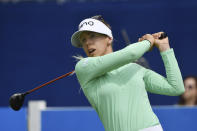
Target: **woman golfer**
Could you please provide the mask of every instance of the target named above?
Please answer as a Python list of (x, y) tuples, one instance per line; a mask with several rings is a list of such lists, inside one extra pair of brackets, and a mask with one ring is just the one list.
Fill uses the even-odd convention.
[[(95, 16), (84, 20), (79, 24), (79, 30), (72, 35), (71, 41), (73, 46), (78, 47), (82, 47), (88, 57), (81, 60), (77, 63), (75, 69), (77, 77), (85, 95), (98, 114), (100, 119), (102, 122), (106, 131), (162, 131), (162, 128), (158, 119), (152, 110), (148, 97), (147, 91), (153, 93), (174, 96), (182, 94), (184, 91), (184, 87), (181, 74), (174, 53), (173, 49), (170, 49), (168, 38), (160, 40), (159, 38), (162, 32), (156, 33), (152, 35), (147, 34), (140, 38), (138, 42), (128, 46), (114, 53), (112, 47), (113, 36), (109, 25), (99, 16)], [(164, 62), (167, 78), (165, 78), (157, 73), (132, 62), (138, 59), (146, 52), (152, 48), (154, 45), (159, 49), (163, 62)]]

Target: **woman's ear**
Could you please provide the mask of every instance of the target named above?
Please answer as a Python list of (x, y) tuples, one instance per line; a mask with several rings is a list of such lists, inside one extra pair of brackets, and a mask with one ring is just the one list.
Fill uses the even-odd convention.
[(113, 39), (112, 37), (108, 37), (108, 41), (107, 45), (112, 45)]

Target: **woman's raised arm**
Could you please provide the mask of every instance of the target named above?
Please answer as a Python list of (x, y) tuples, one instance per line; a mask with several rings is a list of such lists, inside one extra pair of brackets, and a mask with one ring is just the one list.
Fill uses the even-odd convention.
[(91, 57), (85, 58), (81, 60), (77, 63), (75, 68), (76, 74), (80, 83), (82, 86), (84, 85), (91, 80), (104, 74), (120, 67), (124, 65), (134, 61), (140, 58), (145, 52), (149, 50), (151, 44), (150, 43), (148, 40), (143, 40), (145, 41), (138, 42), (128, 46), (118, 51), (109, 54), (103, 55), (105, 56)]
[[(160, 94), (169, 95), (173, 96), (182, 94), (185, 91), (181, 73), (176, 59), (174, 53), (173, 49), (170, 49), (170, 47), (168, 37), (164, 39), (161, 40), (159, 39), (160, 35), (164, 32), (159, 32), (151, 35), (155, 38), (154, 44), (159, 50), (163, 60), (166, 72), (167, 79), (157, 73), (154, 72), (150, 70), (147, 70), (144, 76), (144, 80), (146, 84), (146, 87), (147, 91), (154, 93)], [(146, 36), (143, 36), (141, 40), (146, 39)]]

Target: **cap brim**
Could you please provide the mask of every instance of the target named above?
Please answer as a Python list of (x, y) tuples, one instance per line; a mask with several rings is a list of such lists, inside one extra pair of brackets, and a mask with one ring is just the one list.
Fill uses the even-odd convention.
[(82, 48), (82, 45), (79, 39), (80, 38), (80, 34), (84, 31), (77, 31), (72, 35), (71, 40), (71, 42), (73, 46), (80, 48)]

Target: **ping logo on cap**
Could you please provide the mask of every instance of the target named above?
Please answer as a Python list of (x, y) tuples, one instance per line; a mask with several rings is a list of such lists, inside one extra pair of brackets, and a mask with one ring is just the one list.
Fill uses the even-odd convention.
[(93, 26), (94, 24), (94, 22), (92, 21), (87, 21), (89, 22), (84, 22), (79, 25), (79, 29), (83, 27), (84, 25), (88, 26), (87, 25)]

